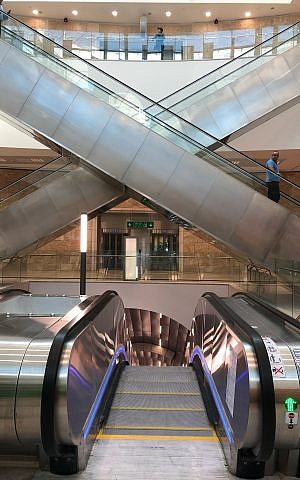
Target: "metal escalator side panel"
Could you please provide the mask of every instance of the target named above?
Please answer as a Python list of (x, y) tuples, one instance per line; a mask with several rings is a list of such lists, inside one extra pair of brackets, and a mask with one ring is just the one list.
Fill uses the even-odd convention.
[(242, 316), (244, 311), (245, 319), (255, 324), (257, 332), (262, 336), (268, 353), (270, 367), (272, 371), (274, 385), (276, 406), (276, 417), (275, 448), (282, 449), (290, 449), (299, 448), (300, 430), (300, 424), (297, 420), (289, 429), (288, 424), (289, 420), (288, 413), (285, 407), (285, 400), (288, 398), (295, 398), (300, 404), (299, 382), (300, 384), (300, 369), (297, 360), (297, 354), (300, 350), (299, 327), (292, 318), (248, 294), (238, 293), (226, 302), (234, 302), (231, 308), (235, 308), (238, 314)]
[[(1, 414), (0, 431), (0, 444), (12, 451), (16, 448), (20, 447), (22, 440), (18, 426), (17, 400), (18, 390), (22, 369), (27, 352), (33, 339), (38, 337), (41, 333), (57, 320), (52, 317), (46, 317), (14, 316), (9, 314), (0, 316), (0, 375), (0, 410)], [(25, 402), (29, 401), (35, 395), (30, 389), (30, 395), (24, 398)], [(35, 417), (36, 412), (31, 411), (31, 417)], [(39, 417), (36, 421), (39, 422)]]
[(41, 444), (41, 399), (44, 375), (50, 349), (55, 336), (63, 326), (65, 322), (62, 318), (58, 319), (44, 317), (45, 321), (49, 320), (47, 327), (38, 335), (33, 338), (25, 352), (19, 375), (15, 403), (15, 419), (17, 436), (20, 443), (24, 446), (31, 447), (34, 445)]
[(85, 438), (85, 428), (91, 412), (97, 402), (97, 396), (109, 364), (115, 352), (115, 331), (118, 321), (123, 320), (124, 312), (123, 305), (119, 297), (113, 292), (107, 292), (103, 296), (94, 298), (87, 311), (75, 318), (59, 332), (53, 343), (49, 356), (46, 368), (43, 387), (41, 419), (42, 439), (44, 448), (48, 456), (54, 456), (58, 454), (58, 445), (83, 445)]
[(200, 346), (207, 367), (209, 371), (227, 419), (233, 434), (235, 449), (246, 448), (252, 448), (259, 443), (262, 429), (261, 416), (261, 411), (259, 407), (260, 391), (256, 357), (253, 349), (246, 337), (230, 328), (214, 308), (205, 298), (198, 303), (195, 315), (195, 343)]

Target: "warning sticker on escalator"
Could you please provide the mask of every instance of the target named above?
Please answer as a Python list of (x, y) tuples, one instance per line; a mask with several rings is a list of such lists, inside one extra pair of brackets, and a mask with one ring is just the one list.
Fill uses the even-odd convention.
[(283, 362), (277, 344), (269, 337), (262, 337), (268, 354), (272, 372), (273, 378), (285, 378), (286, 374)]

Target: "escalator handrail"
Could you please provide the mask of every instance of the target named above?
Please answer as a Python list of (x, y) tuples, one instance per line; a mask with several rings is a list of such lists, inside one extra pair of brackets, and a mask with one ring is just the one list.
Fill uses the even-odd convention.
[[(98, 71), (105, 76), (120, 84), (144, 99), (161, 108), (172, 116), (184, 122), (188, 125), (194, 128), (201, 133), (212, 139), (213, 143), (217, 143), (229, 149), (265, 171), (269, 170), (265, 166), (221, 140), (185, 119), (164, 106), (138, 91), (132, 87), (82, 58), (72, 52), (39, 32), (13, 16), (8, 15), (8, 17), (27, 28), (33, 32), (39, 35), (49, 42), (55, 45), (77, 59)], [(121, 101), (138, 110), (140, 109), (136, 105), (120, 96), (72, 67), (71, 66), (45, 51), (30, 41), (21, 37), (23, 42), (28, 44), (38, 50), (42, 51), (45, 56), (49, 56), (51, 60), (61, 65), (66, 69), (87, 80), (98, 88), (109, 93), (115, 97), (119, 97)], [(149, 116), (152, 121), (160, 124), (165, 128), (191, 143), (195, 145), (199, 150), (203, 149), (210, 154), (215, 153), (202, 145), (186, 134), (180, 132), (155, 116), (151, 114), (145, 108), (144, 112)], [(262, 185), (266, 188), (265, 182), (233, 163), (218, 153), (217, 156), (234, 170), (238, 170), (256, 182)], [(288, 184), (297, 189), (300, 189), (299, 185), (278, 175), (281, 181)], [(282, 196), (292, 203), (300, 207), (300, 202), (286, 194), (282, 193)], [(8, 31), (16, 37), (19, 35), (13, 31), (8, 29), (2, 25), (3, 30)]]
[(12, 296), (20, 294), (30, 294), (29, 290), (24, 289), (16, 287), (6, 286), (0, 288), (0, 300), (4, 299), (2, 297), (8, 296)]
[[(29, 189), (37, 184), (62, 171), (67, 167), (74, 164), (72, 160), (69, 160), (69, 163), (67, 163), (59, 168), (55, 170), (51, 171), (42, 178), (37, 180), (34, 182), (30, 184), (25, 186), (19, 190), (6, 197), (2, 199), (0, 199), (0, 209), (2, 203), (7, 203), (9, 200), (23, 192)], [(18, 184), (17, 183), (22, 181), (24, 177), (23, 177), (14, 183)]]
[(14, 185), (15, 185), (20, 182), (25, 180), (30, 176), (50, 166), (55, 162), (60, 159), (66, 158), (62, 155), (58, 156), (58, 157), (47, 162), (36, 169), (31, 171), (18, 179), (12, 182), (1, 188), (0, 189), (0, 194), (7, 189), (8, 189)]
[(266, 461), (270, 456), (274, 449), (276, 422), (276, 405), (273, 378), (268, 355), (264, 342), (260, 335), (246, 322), (241, 318), (230, 308), (215, 294), (211, 292), (206, 292), (201, 296), (207, 299), (222, 317), (229, 326), (235, 331), (236, 327), (241, 330), (244, 335), (246, 335), (254, 350), (256, 356), (258, 369), (260, 378), (261, 395), (262, 418), (261, 422), (263, 426), (268, 426), (268, 428), (262, 428), (261, 439), (261, 443), (258, 451), (255, 455), (255, 461)]
[(271, 319), (273, 322), (280, 323), (281, 326), (284, 327), (288, 324), (297, 329), (300, 330), (300, 324), (293, 318), (277, 309), (263, 300), (257, 297), (253, 294), (245, 292), (237, 292), (232, 295), (232, 297), (236, 297), (240, 298), (245, 297), (249, 299), (255, 303), (255, 307), (259, 309), (263, 314), (267, 314), (271, 315)]
[[(262, 47), (266, 43), (271, 41), (283, 33), (291, 29), (292, 29), (298, 25), (300, 25), (300, 20), (284, 29), (279, 32), (271, 37), (256, 45), (240, 55), (229, 60), (229, 61), (205, 74), (182, 87), (176, 90), (172, 93), (158, 100), (158, 104), (162, 102), (176, 94), (193, 85), (203, 79), (211, 75), (220, 70), (226, 65), (226, 66), (236, 61), (249, 54), (249, 52), (254, 51), (258, 48)], [(246, 65), (260, 58), (270, 52), (265, 52), (249, 60)], [(299, 33), (284, 41), (275, 47), (271, 46), (271, 50), (283, 44), (287, 41), (289, 41), (294, 37), (299, 35)], [(199, 90), (200, 91), (209, 86), (213, 85), (216, 81), (213, 81), (206, 86)], [(242, 67), (238, 67), (230, 73), (238, 71)], [(170, 108), (174, 107), (178, 103), (174, 103)], [(190, 97), (192, 95), (189, 95), (182, 100), (184, 100)]]
[(57, 375), (60, 363), (61, 355), (65, 344), (70, 336), (80, 332), (93, 320), (95, 316), (109, 304), (109, 302), (118, 296), (117, 292), (113, 291), (108, 291), (95, 300), (95, 297), (90, 297), (86, 299), (80, 304), (81, 312), (76, 314), (54, 337), (49, 353), (45, 370), (41, 399), (41, 416), (40, 420), (41, 430), (41, 438), (43, 447), (47, 455), (51, 457), (59, 454), (59, 447), (56, 442), (55, 421), (55, 408), (56, 386)]

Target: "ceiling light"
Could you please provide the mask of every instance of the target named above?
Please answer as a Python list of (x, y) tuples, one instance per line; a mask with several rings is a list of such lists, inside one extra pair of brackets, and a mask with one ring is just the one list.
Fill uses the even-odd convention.
[(246, 11), (245, 13), (245, 17), (251, 17), (251, 12), (250, 11)]
[(210, 11), (206, 11), (205, 14), (206, 17), (211, 17), (212, 13)]
[(40, 12), (36, 9), (35, 8), (32, 12), (34, 15), (38, 15), (39, 13)]
[(75, 16), (79, 15), (78, 14), (78, 11), (76, 10), (72, 10), (72, 14)]
[(113, 12), (112, 10), (112, 14), (114, 17), (118, 16), (118, 11), (114, 10)]
[(165, 13), (166, 17), (170, 17), (172, 14), (172, 12), (170, 11), (166, 11)]

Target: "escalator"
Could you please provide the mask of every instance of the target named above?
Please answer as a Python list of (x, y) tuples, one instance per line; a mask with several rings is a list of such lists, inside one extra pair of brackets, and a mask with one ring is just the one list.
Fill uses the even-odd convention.
[(77, 220), (82, 212), (92, 212), (98, 209), (109, 209), (113, 205), (122, 201), (125, 197), (124, 187), (116, 182), (108, 181), (96, 172), (85, 166), (80, 164), (77, 159), (65, 157), (54, 160), (51, 164), (25, 176), (0, 190), (0, 241), (2, 258), (9, 258), (26, 247), (37, 243)]
[[(219, 240), (234, 251), (272, 267), (275, 258), (299, 258), (298, 234), (300, 227), (299, 218), (290, 212), (298, 209), (298, 200), (285, 194), (283, 200), (291, 211), (271, 202), (259, 193), (264, 188), (255, 176), (207, 149), (174, 128), (151, 116), (147, 116), (136, 103), (150, 101), (141, 95), (133, 101), (122, 97), (130, 93), (130, 89), (121, 95), (114, 93), (126, 88), (123, 84), (81, 60), (89, 73), (93, 71), (92, 77), (98, 75), (97, 83), (65, 63), (63, 49), (17, 20), (11, 18), (3, 25), (0, 46), (0, 84), (1, 88), (0, 109), (14, 120), (32, 129), (40, 135), (51, 139), (65, 149), (78, 155), (87, 163), (106, 173), (138, 194)], [(13, 233), (6, 228), (2, 229), (3, 244), (9, 244)], [(30, 223), (29, 212), (26, 216), (27, 225), (39, 235), (39, 222)], [(49, 45), (54, 46), (55, 56), (49, 54)], [(16, 82), (7, 82), (7, 78), (15, 78)], [(59, 191), (64, 190), (62, 181)], [(201, 158), (195, 156), (200, 150)], [(33, 36), (33, 42), (26, 39)]]
[[(48, 472), (37, 471), (37, 463), (43, 469), (62, 476), (82, 471), (80, 479), (105, 478), (109, 480), (122, 476), (142, 478), (198, 478), (200, 473), (207, 478), (229, 478), (228, 470), (240, 478), (258, 478), (278, 472), (300, 478), (299, 443), (300, 425), (298, 421), (300, 396), (299, 381), (299, 326), (296, 321), (242, 293), (227, 299), (208, 292), (199, 300), (187, 340), (182, 366), (163, 366), (166, 362), (148, 356), (149, 365), (140, 366), (135, 360), (143, 357), (145, 345), (133, 343), (129, 335), (130, 327), (120, 298), (112, 291), (103, 295), (86, 298), (24, 295), (0, 303), (0, 358), (3, 363), (0, 387), (3, 419), (0, 431), (0, 465), (18, 467), (31, 463), (32, 479), (43, 480), (54, 478)], [(152, 337), (154, 351), (164, 355), (163, 337)]]
[[(300, 56), (299, 38), (299, 21), (297, 23), (281, 31), (273, 37), (256, 46), (239, 57), (228, 62), (224, 65), (160, 100), (158, 105), (151, 106), (148, 111), (159, 116), (167, 122), (170, 115), (165, 109), (177, 114), (191, 123), (200, 127), (217, 138), (224, 139), (235, 138), (263, 123), (298, 103), (300, 98), (300, 86), (298, 76)], [(191, 135), (193, 131), (192, 127), (186, 133)]]

